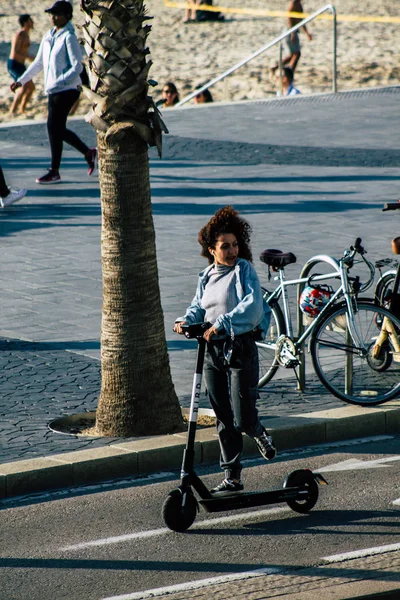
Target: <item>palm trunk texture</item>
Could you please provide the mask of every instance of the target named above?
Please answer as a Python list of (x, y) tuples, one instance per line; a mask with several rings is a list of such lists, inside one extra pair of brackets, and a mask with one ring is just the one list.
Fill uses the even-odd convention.
[(142, 0), (81, 0), (86, 22), (82, 28), (89, 67), (90, 89), (82, 88), (94, 104), (86, 120), (94, 126), (97, 134), (102, 215), (102, 237), (101, 242), (103, 289), (101, 340), (101, 390), (96, 417), (96, 426), (99, 434), (114, 436), (138, 436), (171, 433), (182, 429), (182, 415), (171, 377), (160, 296), (155, 241), (155, 233), (152, 215), (149, 174), (148, 145), (157, 145), (161, 154), (161, 131), (163, 124), (152, 100), (148, 95), (149, 82), (147, 78), (151, 62), (147, 60), (146, 39), (151, 27), (142, 25), (148, 20)]

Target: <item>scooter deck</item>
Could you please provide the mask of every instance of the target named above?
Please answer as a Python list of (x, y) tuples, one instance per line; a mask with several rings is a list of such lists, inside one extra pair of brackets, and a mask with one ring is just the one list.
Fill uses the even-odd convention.
[(215, 512), (226, 511), (259, 506), (284, 502), (291, 499), (300, 501), (308, 498), (309, 490), (307, 486), (292, 487), (275, 489), (257, 492), (237, 492), (230, 494), (225, 493), (217, 494), (211, 498), (203, 499), (198, 500), (200, 504), (208, 512)]

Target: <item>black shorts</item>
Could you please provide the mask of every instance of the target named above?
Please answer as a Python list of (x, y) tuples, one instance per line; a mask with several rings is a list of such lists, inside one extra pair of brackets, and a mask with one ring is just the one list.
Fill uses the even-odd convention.
[(7, 64), (7, 68), (9, 73), (15, 82), (16, 81), (23, 75), (23, 74), (26, 70), (26, 68), (24, 64), (20, 63), (17, 61), (12, 59), (8, 59)]

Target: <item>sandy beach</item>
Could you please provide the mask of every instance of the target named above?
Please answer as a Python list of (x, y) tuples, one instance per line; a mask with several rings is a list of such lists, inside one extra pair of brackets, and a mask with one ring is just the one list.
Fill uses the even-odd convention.
[[(285, 18), (227, 14), (224, 22), (183, 23), (183, 10), (164, 7), (164, 0), (149, 0), (147, 6), (149, 15), (153, 16), (152, 29), (148, 39), (153, 65), (149, 75), (160, 83), (153, 91), (153, 98), (160, 99), (163, 82), (174, 81), (183, 97), (197, 86), (218, 75), (281, 33), (285, 26)], [(400, 24), (384, 23), (338, 22), (337, 65), (339, 90), (399, 84), (400, 77), (399, 56), (400, 43), (398, 33)], [(19, 27), (18, 16), (24, 13), (30, 13), (36, 25), (31, 35), (32, 44), (31, 51), (35, 55), (42, 35), (51, 25), (49, 16), (43, 11), (53, 3), (46, 0), (0, 0), (0, 121), (5, 122), (11, 119), (8, 113), (12, 98), (9, 88), (10, 80), (6, 65), (12, 37)], [(319, 19), (308, 25), (315, 38), (310, 42), (301, 34), (302, 55), (296, 71), (295, 83), (302, 93), (326, 92), (332, 89), (332, 21)], [(278, 45), (211, 89), (215, 101), (272, 98), (276, 90), (269, 78), (269, 65), (278, 59)], [(359, 15), (362, 5), (362, 15), (398, 16), (395, 3), (384, 0), (376, 2), (367, 0), (361, 5), (355, 0), (337, 0), (334, 4), (339, 15)], [(38, 75), (35, 80), (36, 90), (24, 118), (43, 118), (46, 114), (46, 99), (44, 95), (42, 75)], [(280, 0), (250, 0), (245, 7), (276, 11), (286, 10), (287, 3)], [(304, 0), (304, 11), (310, 13), (322, 7), (320, 0)], [(78, 25), (82, 18), (78, 0), (74, 0), (74, 23)], [(232, 8), (245, 6), (238, 0), (228, 0), (217, 3)], [(85, 114), (88, 104), (83, 100), (76, 114)]]

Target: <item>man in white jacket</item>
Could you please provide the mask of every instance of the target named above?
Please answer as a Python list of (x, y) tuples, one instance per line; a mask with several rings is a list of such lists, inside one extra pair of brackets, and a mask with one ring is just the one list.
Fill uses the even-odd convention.
[(38, 53), (34, 61), (21, 77), (9, 87), (13, 92), (26, 83), (43, 70), (45, 92), (48, 96), (48, 112), (47, 127), (51, 151), (51, 169), (44, 175), (35, 180), (38, 184), (53, 184), (61, 181), (59, 170), (62, 154), (63, 140), (83, 154), (89, 167), (88, 174), (92, 174), (95, 168), (96, 148), (90, 148), (73, 132), (66, 127), (68, 114), (79, 96), (80, 74), (82, 70), (82, 59), (81, 50), (71, 22), (73, 12), (72, 5), (65, 0), (57, 0), (52, 7), (44, 11), (51, 15), (54, 27), (43, 36)]

